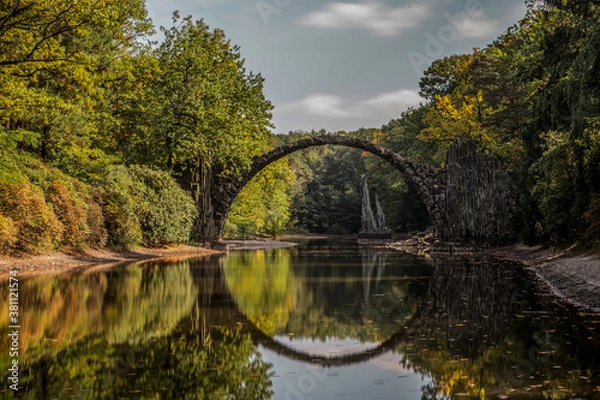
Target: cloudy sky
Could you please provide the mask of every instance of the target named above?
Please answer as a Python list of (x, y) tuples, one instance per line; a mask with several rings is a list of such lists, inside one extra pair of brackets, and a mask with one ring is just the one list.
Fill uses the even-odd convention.
[(156, 26), (170, 26), (172, 11), (179, 10), (181, 15), (191, 15), (196, 19), (203, 18), (210, 27), (223, 29), (232, 42), (239, 45), (248, 69), (265, 76), (265, 95), (275, 106), (273, 122), (279, 134), (294, 130), (355, 130), (361, 127), (380, 127), (409, 107), (419, 105), (418, 83), (423, 70), (435, 59), (457, 53), (471, 52), (474, 47), (483, 48), (526, 14), (524, 0), (344, 0), (337, 1), (307, 0), (147, 0), (148, 11)]

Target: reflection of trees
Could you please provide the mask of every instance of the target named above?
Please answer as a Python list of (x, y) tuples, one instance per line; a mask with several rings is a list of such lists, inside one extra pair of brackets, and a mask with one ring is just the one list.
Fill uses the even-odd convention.
[(31, 398), (67, 398), (104, 399), (137, 398), (186, 399), (223, 399), (227, 398), (254, 399), (266, 399), (272, 396), (270, 377), (272, 365), (263, 361), (248, 335), (241, 334), (239, 329), (222, 329), (211, 333), (215, 339), (210, 347), (205, 347), (199, 335), (169, 335), (141, 344), (127, 344), (115, 345), (103, 339), (87, 338), (59, 352), (53, 357), (51, 369), (46, 359), (37, 360), (23, 369), (21, 379), (23, 391)]
[[(286, 249), (269, 252), (275, 257), (266, 257), (266, 252), (230, 254), (224, 261), (228, 287), (240, 310), (261, 330), (271, 336), (292, 333), (297, 337), (325, 340), (332, 337), (341, 339), (352, 338), (363, 342), (384, 340), (397, 330), (416, 310), (419, 287), (410, 283), (412, 279), (420, 280), (420, 276), (385, 279), (385, 265), (389, 251), (370, 249), (344, 254), (345, 261), (340, 263), (340, 258), (330, 257), (329, 248), (325, 254), (319, 249), (299, 255)], [(405, 275), (423, 273), (423, 270), (404, 271)]]
[[(23, 280), (19, 284), (19, 317), (21, 346), (22, 350), (27, 350), (32, 344), (37, 343), (46, 338), (62, 342), (79, 336), (81, 331), (88, 332), (99, 328), (102, 317), (101, 313), (104, 296), (108, 283), (105, 275), (98, 274), (63, 277), (57, 276)], [(4, 310), (8, 309), (8, 296), (7, 285), (0, 285), (0, 307)], [(5, 336), (8, 323), (8, 313), (1, 312), (0, 317), (0, 335)], [(3, 355), (7, 353), (5, 341), (0, 341), (0, 350)]]
[(103, 329), (108, 340), (114, 343), (133, 342), (148, 340), (166, 335), (171, 332), (177, 323), (189, 313), (197, 297), (197, 290), (191, 278), (189, 260), (169, 265), (166, 269), (164, 264), (149, 264), (130, 267), (124, 270), (107, 272), (108, 283), (102, 314), (103, 318)]
[(519, 306), (511, 277), (511, 269), (466, 262), (452, 262), (439, 260), (427, 294), (427, 301), (421, 309), (420, 328), (422, 333), (434, 329), (444, 334), (449, 340), (449, 347), (453, 355), (462, 358), (476, 359), (484, 348), (498, 343), (504, 335), (505, 329), (512, 320)]
[[(222, 300), (226, 300), (221, 306), (229, 307), (229, 295), (219, 266), (205, 260), (188, 260), (175, 263), (146, 263), (105, 271), (22, 281), (21, 313), (22, 317), (21, 344), (28, 350), (20, 355), (20, 394), (32, 399), (59, 398), (113, 399), (118, 398), (161, 398), (184, 399), (231, 398), (262, 399), (271, 397), (271, 365), (264, 362), (247, 334), (243, 334), (235, 324), (215, 328), (210, 311)], [(225, 315), (217, 315), (221, 322), (231, 322), (231, 309)], [(1, 363), (3, 370), (9, 361), (4, 350)], [(45, 315), (49, 316), (39, 322), (31, 319)], [(49, 341), (50, 334), (60, 335)], [(54, 317), (60, 322), (50, 323)]]
[[(99, 335), (112, 343), (137, 342), (163, 336), (171, 332), (179, 320), (189, 313), (196, 298), (197, 292), (190, 275), (189, 262), (179, 262), (165, 268), (165, 264), (151, 263), (131, 265), (126, 268), (90, 273), (40, 277), (22, 281), (20, 288), (20, 344), (26, 358), (36, 359), (49, 356), (89, 335)], [(8, 362), (7, 340), (0, 343), (0, 366)], [(1, 313), (0, 335), (6, 335), (8, 325), (7, 314)], [(0, 307), (9, 307), (5, 304), (9, 295), (0, 294)], [(2, 285), (0, 292), (5, 292), (7, 285)]]
[(294, 309), (298, 296), (295, 296), (296, 286), (290, 264), (290, 253), (285, 249), (277, 249), (252, 252), (237, 252), (229, 254), (224, 261), (224, 268), (229, 289), (234, 296), (240, 310), (249, 318), (265, 333), (272, 335), (283, 330), (287, 324), (290, 311)]
[[(573, 320), (563, 325), (549, 315), (557, 313), (540, 310), (535, 298), (524, 304), (524, 295), (535, 290), (528, 281), (519, 279), (513, 266), (484, 265), (455, 261), (438, 263), (425, 301), (419, 311), (412, 341), (403, 345), (398, 349), (404, 356), (404, 366), (432, 375), (434, 381), (423, 389), (423, 398), (438, 399), (461, 393), (474, 397), (484, 398), (501, 394), (510, 394), (510, 398), (537, 397), (558, 399), (569, 398), (576, 394), (594, 393), (593, 381), (598, 379), (598, 350), (582, 336), (591, 334), (580, 322)], [(573, 341), (564, 340), (570, 336), (571, 326), (577, 326)], [(534, 310), (521, 311), (523, 307), (530, 307)]]

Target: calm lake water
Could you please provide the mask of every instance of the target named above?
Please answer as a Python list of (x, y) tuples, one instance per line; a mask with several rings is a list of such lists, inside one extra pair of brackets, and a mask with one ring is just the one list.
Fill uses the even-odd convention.
[[(359, 248), (354, 242), (305, 241), (295, 248), (230, 253), (226, 256), (142, 263), (19, 280), (19, 392), (8, 389), (8, 369), (12, 362), (9, 339), (3, 340), (0, 347), (0, 376), (4, 376), (0, 398), (57, 399), (361, 399), (448, 399), (452, 398), (549, 399), (600, 399), (600, 317), (557, 306), (550, 297), (540, 295), (527, 275), (517, 267), (464, 260), (429, 259), (382, 249)], [(11, 332), (8, 312), (0, 312), (0, 334), (6, 339)], [(0, 289), (0, 308), (9, 310), (8, 281)]]

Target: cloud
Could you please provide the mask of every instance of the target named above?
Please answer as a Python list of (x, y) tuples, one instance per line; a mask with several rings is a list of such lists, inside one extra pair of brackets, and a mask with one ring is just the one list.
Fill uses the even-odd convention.
[(480, 16), (482, 17), (476, 18), (470, 18), (466, 24), (465, 24), (464, 28), (460, 30), (460, 35), (463, 37), (476, 39), (481, 38), (495, 37), (502, 29), (501, 21), (493, 20), (484, 15)]
[(418, 90), (406, 89), (402, 89), (394, 92), (383, 93), (372, 98), (361, 101), (357, 104), (357, 109), (362, 109), (362, 114), (375, 111), (376, 112), (394, 112), (398, 113), (399, 110), (403, 110), (413, 106), (417, 106), (423, 100), (420, 96)]
[(368, 98), (353, 100), (347, 100), (338, 95), (326, 94), (313, 94), (297, 101), (285, 104), (276, 108), (276, 112), (300, 114), (310, 116), (325, 117), (329, 119), (346, 119), (350, 118), (356, 120), (377, 118), (381, 118), (381, 125), (390, 119), (398, 116), (400, 112), (412, 106), (417, 106), (422, 100), (418, 93), (418, 90), (406, 89), (402, 89), (397, 91), (384, 93)]
[(286, 112), (296, 112), (309, 115), (328, 117), (347, 117), (351, 115), (342, 108), (344, 101), (340, 96), (324, 94), (313, 94), (295, 102), (289, 103), (278, 107), (279, 111)]
[(363, 1), (359, 3), (344, 3), (336, 2), (328, 4), (321, 8), (300, 18), (299, 23), (306, 26), (334, 29), (354, 29), (358, 28), (367, 30), (379, 36), (395, 36), (407, 30), (418, 26), (426, 19), (432, 15), (433, 11), (431, 4), (423, 3), (417, 3), (399, 7), (394, 7), (375, 1)]

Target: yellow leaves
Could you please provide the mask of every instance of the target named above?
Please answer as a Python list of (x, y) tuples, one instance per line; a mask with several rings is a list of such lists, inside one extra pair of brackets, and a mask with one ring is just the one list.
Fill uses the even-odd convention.
[(498, 134), (496, 128), (485, 124), (486, 119), (493, 113), (493, 109), (484, 102), (483, 95), (480, 91), (474, 94), (459, 94), (455, 92), (445, 95), (435, 95), (435, 101), (428, 109), (424, 116), (423, 120), (427, 127), (419, 133), (419, 139), (428, 142), (452, 142), (459, 138), (468, 138), (474, 140), (484, 147), (488, 148), (494, 146), (498, 140)]
[[(457, 108), (453, 105), (451, 100), (450, 95), (441, 96), (439, 95), (435, 95), (436, 103), (436, 108), (441, 115), (446, 118), (455, 120), (456, 121), (463, 119), (461, 114)], [(465, 111), (467, 112), (473, 108), (469, 107), (466, 103)]]
[(237, 304), (245, 315), (249, 318), (266, 334), (273, 335), (282, 331), (286, 326), (290, 313), (296, 306), (296, 297), (294, 296), (295, 278), (291, 267), (290, 254), (287, 249), (276, 249), (277, 257), (267, 257), (264, 250), (250, 253), (233, 253), (224, 258), (224, 268), (228, 287), (233, 295)]
[(569, 140), (569, 134), (565, 132), (557, 131), (552, 131), (548, 132), (544, 132), (539, 137), (545, 141), (544, 149), (546, 154), (550, 153), (568, 144)]

